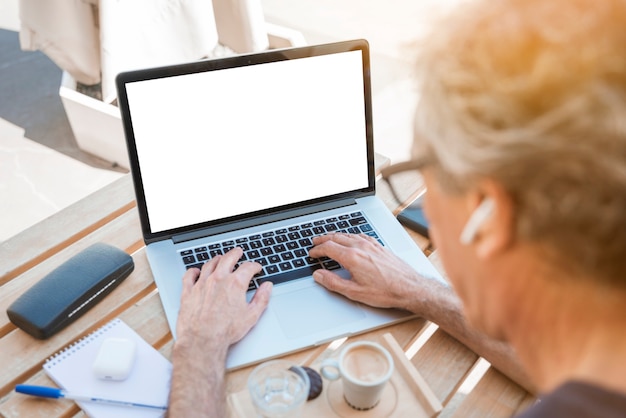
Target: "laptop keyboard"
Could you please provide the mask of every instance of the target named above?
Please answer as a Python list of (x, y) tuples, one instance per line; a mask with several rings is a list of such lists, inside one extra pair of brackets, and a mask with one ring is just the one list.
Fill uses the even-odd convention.
[(311, 240), (313, 236), (334, 232), (338, 232), (358, 234), (366, 234), (375, 238), (384, 245), (372, 227), (360, 211), (350, 213), (297, 224), (288, 227), (273, 229), (266, 231), (180, 251), (180, 256), (187, 269), (195, 267), (200, 269), (203, 264), (215, 256), (224, 254), (237, 246), (243, 248), (243, 255), (239, 262), (248, 261), (258, 262), (264, 268), (249, 282), (249, 290), (254, 290), (264, 282), (269, 281), (278, 284), (310, 275), (316, 270), (321, 268), (332, 270), (342, 268), (337, 262), (326, 257), (320, 258), (311, 258), (308, 254), (313, 245)]

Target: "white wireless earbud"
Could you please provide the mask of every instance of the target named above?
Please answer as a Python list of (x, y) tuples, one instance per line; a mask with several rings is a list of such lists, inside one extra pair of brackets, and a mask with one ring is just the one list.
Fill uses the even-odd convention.
[(486, 220), (492, 215), (495, 205), (494, 201), (486, 197), (470, 216), (459, 238), (460, 242), (465, 245), (470, 244), (474, 239), (479, 229)]

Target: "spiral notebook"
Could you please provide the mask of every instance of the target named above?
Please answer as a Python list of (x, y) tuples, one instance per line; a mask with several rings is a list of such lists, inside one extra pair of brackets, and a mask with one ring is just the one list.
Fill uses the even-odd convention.
[[(71, 393), (144, 404), (167, 405), (172, 370), (171, 363), (132, 329), (120, 319), (116, 318), (74, 344), (61, 351), (46, 361), (43, 367), (48, 376), (62, 388)], [(108, 381), (97, 378), (93, 372), (92, 367), (101, 345), (104, 340), (111, 337), (130, 339), (136, 343), (136, 352), (134, 364), (129, 376), (124, 381)], [(142, 408), (135, 408), (99, 404), (88, 402), (77, 402), (87, 415), (94, 418), (117, 417), (140, 417), (150, 418), (163, 416), (166, 412)]]

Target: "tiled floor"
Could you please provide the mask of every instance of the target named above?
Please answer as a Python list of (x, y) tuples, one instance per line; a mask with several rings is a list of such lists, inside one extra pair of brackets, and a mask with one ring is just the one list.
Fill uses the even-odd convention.
[[(41, 111), (49, 108), (45, 103), (50, 102), (47, 92), (38, 91), (41, 85), (37, 80), (19, 79), (19, 83), (10, 77), (0, 77), (0, 83), (13, 82), (15, 86), (2, 86), (2, 100), (15, 110), (10, 113), (20, 119), (31, 117), (40, 124), (32, 130), (50, 140), (44, 145), (24, 137), (25, 131), (24, 126), (18, 126), (0, 117), (0, 242), (16, 234), (102, 187), (121, 176), (120, 172), (98, 168), (70, 157), (59, 151), (68, 152), (74, 155), (79, 155), (80, 151), (75, 149), (75, 143), (71, 137), (67, 137), (67, 131), (55, 118), (55, 114), (41, 115)], [(0, 29), (18, 32), (19, 28), (17, 0), (0, 0)], [(12, 53), (7, 56), (0, 57), (0, 69), (5, 76), (7, 71), (29, 65), (32, 54), (16, 55)], [(30, 89), (28, 100), (11, 93), (20, 89)], [(31, 106), (31, 108), (19, 108), (22, 106)], [(31, 122), (28, 128), (34, 128)]]
[[(261, 0), (267, 21), (300, 30), (309, 44), (356, 38), (367, 38), (372, 48), (372, 65), (375, 141), (377, 151), (396, 161), (408, 158), (411, 139), (411, 120), (416, 96), (410, 77), (413, 54), (409, 44), (421, 35), (437, 14), (462, 0), (343, 0), (339, 2), (331, 0)], [(23, 130), (4, 120), (0, 121), (0, 242), (32, 224), (50, 215), (120, 176), (119, 172), (104, 170), (76, 147), (74, 139), (66, 133), (57, 137), (46, 137), (45, 146), (23, 138)], [(0, 29), (19, 31), (18, 0), (0, 0)], [(5, 61), (0, 56), (0, 66)]]
[(23, 137), (24, 131), (0, 118), (0, 214), (0, 242), (18, 233), (22, 230), (40, 221), (104, 186), (123, 175), (117, 172), (92, 167), (47, 147)]

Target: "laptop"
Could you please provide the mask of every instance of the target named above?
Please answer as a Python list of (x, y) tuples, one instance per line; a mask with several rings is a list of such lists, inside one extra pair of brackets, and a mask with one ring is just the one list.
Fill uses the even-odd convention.
[(346, 279), (350, 276), (335, 260), (308, 257), (311, 236), (338, 231), (369, 234), (425, 275), (439, 278), (439, 274), (375, 193), (374, 149), (370, 81), (369, 46), (363, 39), (335, 43), (277, 50), (126, 72), (116, 77), (118, 95), (146, 252), (172, 334), (176, 337), (176, 322), (180, 305), (181, 278), (188, 267), (199, 266), (215, 255), (224, 253), (235, 246), (244, 248), (244, 259), (260, 262), (264, 270), (249, 283), (248, 301), (262, 281), (271, 280), (275, 284), (269, 306), (251, 332), (228, 351), (227, 369), (233, 369), (395, 323), (413, 317), (410, 313), (398, 310), (371, 308), (351, 301), (316, 284), (311, 275), (318, 268), (332, 269)]

